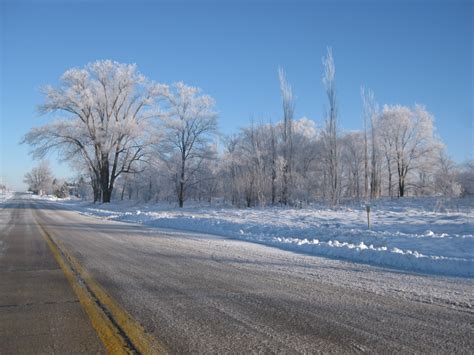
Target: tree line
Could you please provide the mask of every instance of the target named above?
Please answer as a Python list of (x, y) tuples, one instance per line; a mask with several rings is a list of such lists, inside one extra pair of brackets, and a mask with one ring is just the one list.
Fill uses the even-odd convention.
[(55, 178), (51, 169), (47, 161), (41, 161), (38, 166), (35, 167), (25, 174), (23, 182), (28, 185), (28, 191), (37, 195), (53, 195), (59, 198), (65, 198), (71, 195), (77, 195), (77, 189), (75, 184), (61, 179)]
[(323, 63), (322, 81), (327, 101), (324, 123), (319, 128), (313, 120), (305, 118), (295, 119), (295, 95), (283, 69), (278, 70), (283, 115), (275, 122), (253, 122), (230, 136), (219, 135), (214, 99), (197, 88), (180, 82), (169, 85), (154, 82), (140, 73), (136, 66), (107, 60), (90, 63), (83, 68), (71, 68), (61, 76), (59, 85), (44, 87), (44, 103), (38, 108), (41, 113), (56, 114), (53, 121), (30, 130), (22, 140), (31, 146), (33, 156), (41, 159), (54, 150), (79, 173), (78, 190), (95, 201), (110, 202), (112, 198), (176, 201), (181, 208), (187, 199), (204, 200), (223, 199), (236, 206), (301, 205), (320, 199), (334, 206), (344, 199), (373, 199), (383, 196), (397, 197), (434, 194), (455, 195), (469, 192), (473, 165), (466, 164), (461, 172), (446, 154), (442, 143), (435, 133), (434, 119), (424, 106), (378, 105), (371, 90), (361, 89), (363, 130), (345, 132), (340, 128), (333, 52), (329, 47)]

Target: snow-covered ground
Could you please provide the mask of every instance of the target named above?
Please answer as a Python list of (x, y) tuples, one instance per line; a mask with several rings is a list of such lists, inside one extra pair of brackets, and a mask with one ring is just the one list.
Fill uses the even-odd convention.
[(13, 197), (14, 193), (15, 192), (9, 191), (5, 191), (7, 192), (0, 192), (0, 207), (2, 203)]
[(80, 201), (59, 201), (55, 202), (69, 206), (85, 214), (107, 219), (139, 223), (155, 227), (169, 228), (214, 234), (273, 246), (302, 253), (343, 259), (406, 270), (454, 276), (474, 277), (474, 199), (413, 198), (379, 200), (372, 204), (371, 220), (372, 228), (368, 231), (365, 204), (355, 204), (333, 210), (323, 206), (315, 206), (303, 209), (270, 208), (240, 209), (218, 207), (216, 208), (197, 206), (181, 209), (167, 205), (119, 203), (96, 205)]
[[(4, 192), (0, 192), (0, 235), (5, 232), (7, 227), (9, 227), (8, 223), (10, 219), (10, 216), (8, 212), (3, 208), (6, 204), (6, 202), (14, 196), (14, 192), (8, 191)], [(0, 254), (1, 256), (4, 248), (4, 243), (1, 239), (0, 242)]]

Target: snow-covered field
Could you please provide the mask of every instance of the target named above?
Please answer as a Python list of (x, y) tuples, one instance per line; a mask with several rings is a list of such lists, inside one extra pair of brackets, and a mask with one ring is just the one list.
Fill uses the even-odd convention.
[(0, 192), (0, 204), (13, 197), (14, 193), (15, 192), (7, 191), (5, 192)]
[(197, 206), (180, 209), (165, 205), (118, 203), (95, 205), (79, 201), (56, 201), (74, 208), (84, 214), (121, 221), (140, 223), (150, 226), (208, 233), (269, 245), (301, 253), (337, 258), (406, 270), (456, 276), (474, 277), (474, 199), (406, 198), (390, 200), (380, 200), (373, 203), (371, 216), (372, 228), (368, 231), (365, 204), (355, 204), (333, 210), (319, 205), (304, 209), (271, 208), (253, 209), (216, 208)]

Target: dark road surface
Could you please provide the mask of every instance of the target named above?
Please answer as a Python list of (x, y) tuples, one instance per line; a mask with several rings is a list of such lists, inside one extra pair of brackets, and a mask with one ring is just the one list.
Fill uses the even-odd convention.
[(404, 273), (386, 269), (292, 253), (260, 245), (206, 235), (151, 229), (138, 225), (100, 220), (70, 211), (58, 204), (18, 195), (0, 209), (0, 354), (35, 353), (95, 353), (103, 351), (102, 346), (67, 281), (52, 256), (36, 225), (36, 219), (50, 235), (68, 250), (107, 292), (171, 353), (334, 353), (371, 352), (472, 353), (474, 349), (473, 280)]
[(28, 208), (31, 204), (25, 200), (11, 202), (1, 213), (0, 262), (0, 354), (20, 354), (33, 353), (38, 354), (105, 353), (102, 345), (62, 271), (52, 255), (46, 242), (41, 236), (33, 216), (33, 210)]

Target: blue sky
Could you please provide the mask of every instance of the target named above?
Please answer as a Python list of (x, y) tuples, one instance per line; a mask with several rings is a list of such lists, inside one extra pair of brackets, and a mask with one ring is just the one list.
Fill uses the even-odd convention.
[[(278, 121), (281, 116), (277, 71), (278, 66), (283, 66), (297, 96), (296, 117), (306, 116), (321, 124), (325, 107), (325, 98), (321, 81), (322, 68), (321, 60), (329, 44), (334, 52), (341, 127), (347, 131), (362, 127), (359, 87), (363, 85), (374, 90), (378, 103), (411, 105), (421, 102), (435, 116), (438, 133), (447, 146), (448, 153), (458, 162), (473, 156), (473, 1), (467, 1), (278, 1), (50, 1), (1, 0), (1, 68), (0, 177), (17, 190), (23, 187), (23, 174), (37, 164), (28, 154), (28, 147), (17, 143), (32, 126), (48, 123), (48, 118), (37, 114), (34, 108), (43, 101), (38, 89), (45, 84), (56, 84), (60, 75), (67, 69), (99, 59), (108, 59), (137, 64), (141, 72), (153, 80), (168, 83), (181, 80), (200, 87), (215, 98), (220, 116), (220, 130), (227, 135), (248, 124), (252, 118), (256, 121)], [(50, 160), (56, 174), (63, 177), (74, 176), (67, 164), (58, 164), (52, 155)]]

